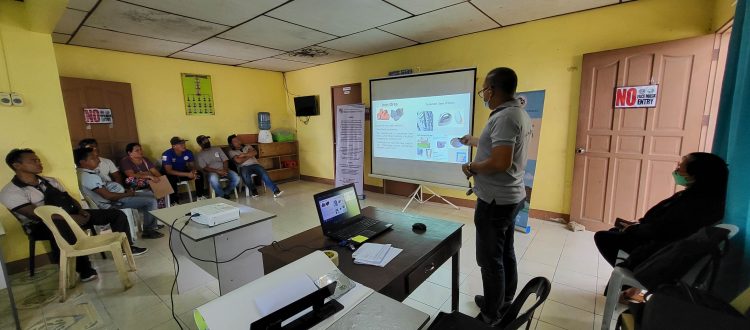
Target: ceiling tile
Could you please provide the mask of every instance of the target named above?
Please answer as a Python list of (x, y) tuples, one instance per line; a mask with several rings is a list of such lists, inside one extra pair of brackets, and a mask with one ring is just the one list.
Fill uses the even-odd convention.
[(339, 36), (342, 36), (362, 31), (405, 18), (412, 15), (381, 0), (295, 0), (268, 13), (267, 15)]
[(388, 2), (398, 7), (411, 13), (416, 15), (431, 11), (462, 2), (467, 0), (388, 0)]
[(214, 0), (210, 1), (202, 0), (128, 0), (128, 2), (145, 6), (151, 8), (225, 25), (234, 26), (251, 19), (286, 2), (286, 0)]
[(138, 36), (100, 29), (84, 26), (83, 25), (69, 44), (98, 48), (161, 56), (166, 56), (189, 46), (188, 44), (162, 40)]
[[(314, 64), (324, 64), (346, 59), (357, 57), (358, 55), (340, 51), (317, 46), (311, 46), (303, 49), (276, 56), (274, 58), (290, 60)], [(314, 56), (304, 55), (306, 54), (310, 54)]]
[(249, 61), (278, 55), (284, 53), (284, 51), (276, 50), (267, 48), (229, 40), (216, 38), (209, 39), (184, 50), (189, 52), (219, 56), (228, 58), (241, 59), (246, 60), (242, 63)]
[(568, 0), (564, 1), (556, 0), (526, 0), (522, 1), (510, 0), (472, 0), (471, 2), (481, 10), (502, 25), (510, 25), (578, 11), (619, 3), (619, 0)]
[(54, 32), (66, 34), (73, 34), (78, 27), (83, 21), (87, 13), (85, 12), (73, 9), (66, 9), (56, 26)]
[(69, 0), (67, 7), (85, 11), (90, 11), (96, 4), (98, 0)]
[(236, 65), (247, 62), (247, 60), (229, 58), (218, 56), (194, 53), (183, 51), (170, 55), (170, 57), (183, 59), (196, 61), (213, 63), (217, 64)]
[(121, 2), (112, 0), (103, 0), (86, 21), (85, 25), (143, 36), (188, 43), (196, 43), (223, 31), (229, 27), (184, 17)]
[(417, 44), (416, 42), (396, 36), (392, 34), (376, 29), (372, 29), (351, 35), (319, 44), (324, 47), (356, 54), (367, 55), (405, 47)]
[(52, 39), (54, 43), (59, 43), (63, 44), (68, 42), (69, 39), (70, 41), (71, 35), (58, 33), (52, 33)]
[(420, 42), (428, 42), (495, 28), (499, 26), (485, 15), (469, 3), (463, 3), (397, 22), (380, 27), (380, 29)]
[(310, 67), (315, 66), (315, 64), (304, 63), (274, 58), (267, 58), (259, 60), (240, 65), (240, 66), (244, 67), (283, 72), (297, 70)]
[(302, 48), (335, 38), (335, 36), (324, 33), (264, 16), (261, 16), (251, 21), (241, 25), (218, 36), (219, 37), (248, 43), (261, 46), (288, 51)]

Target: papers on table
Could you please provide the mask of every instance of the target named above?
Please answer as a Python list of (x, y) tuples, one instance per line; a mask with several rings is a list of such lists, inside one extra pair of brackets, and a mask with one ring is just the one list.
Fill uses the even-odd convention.
[(354, 263), (359, 264), (370, 265), (382, 267), (386, 265), (398, 255), (403, 250), (398, 248), (392, 247), (391, 244), (365, 243), (351, 255), (355, 258)]

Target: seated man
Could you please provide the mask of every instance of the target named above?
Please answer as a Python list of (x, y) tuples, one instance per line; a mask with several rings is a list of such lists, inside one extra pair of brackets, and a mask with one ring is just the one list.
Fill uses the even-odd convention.
[(94, 149), (94, 155), (100, 159), (100, 163), (96, 170), (104, 182), (113, 181), (122, 184), (122, 176), (119, 170), (112, 160), (106, 158), (100, 157), (98, 149), (98, 142), (94, 139), (88, 138), (80, 141), (79, 144), (79, 148), (90, 148)]
[[(143, 255), (148, 249), (133, 245), (126, 216), (122, 211), (112, 209), (108, 210), (83, 210), (75, 199), (69, 197), (63, 186), (54, 178), (40, 176), (43, 166), (37, 155), (31, 149), (13, 149), (7, 155), (5, 160), (7, 165), (16, 173), (13, 179), (0, 190), (0, 202), (18, 218), (25, 230), (33, 233), (36, 238), (50, 240), (52, 249), (51, 253), (53, 262), (59, 262), (59, 248), (55, 242), (53, 234), (37, 216), (34, 212), (35, 208), (46, 204), (46, 200), (57, 199), (61, 195), (67, 195), (70, 203), (65, 209), (80, 226), (89, 228), (94, 225), (109, 225), (114, 232), (124, 232), (128, 237), (133, 255)], [(85, 282), (97, 279), (97, 272), (92, 267), (88, 257), (83, 256), (76, 259), (76, 270), (79, 274), (81, 281)], [(76, 243), (76, 237), (65, 221), (55, 222), (60, 233), (70, 244)]]
[(79, 148), (74, 151), (74, 159), (78, 167), (79, 182), (84, 191), (88, 190), (103, 198), (94, 198), (103, 202), (97, 202), (97, 206), (101, 209), (108, 209), (112, 207), (119, 208), (130, 208), (139, 210), (142, 213), (144, 222), (143, 227), (142, 238), (149, 239), (155, 239), (165, 236), (156, 230), (164, 226), (158, 225), (154, 217), (149, 211), (157, 210), (157, 202), (153, 195), (141, 195), (132, 190), (127, 190), (119, 183), (112, 181), (103, 181), (96, 171), (99, 161), (91, 148)]
[(174, 191), (170, 198), (174, 202), (178, 201), (177, 182), (194, 180), (195, 188), (198, 199), (202, 199), (205, 195), (204, 190), (204, 182), (200, 172), (198, 172), (194, 164), (195, 159), (193, 153), (185, 147), (185, 139), (176, 136), (171, 138), (170, 142), (172, 147), (162, 153), (162, 167)]
[(236, 164), (240, 175), (245, 183), (251, 190), (253, 198), (257, 198), (258, 194), (257, 190), (252, 179), (252, 175), (255, 174), (261, 178), (268, 188), (272, 190), (275, 198), (281, 196), (282, 192), (270, 178), (262, 165), (259, 164), (256, 158), (257, 152), (253, 146), (242, 144), (237, 136), (233, 134), (228, 137), (228, 143), (230, 147), (229, 156)]
[[(231, 194), (238, 185), (240, 180), (237, 173), (228, 169), (228, 158), (220, 148), (215, 147), (211, 147), (210, 136), (201, 135), (197, 137), (196, 142), (200, 145), (202, 149), (197, 156), (198, 167), (203, 170), (208, 178), (209, 182), (217, 197), (230, 198)], [(227, 178), (229, 181), (225, 189), (221, 188), (220, 178)]]

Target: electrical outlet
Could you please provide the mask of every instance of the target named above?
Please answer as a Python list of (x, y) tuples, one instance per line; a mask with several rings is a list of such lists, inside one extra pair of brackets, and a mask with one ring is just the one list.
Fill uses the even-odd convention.
[(17, 93), (13, 93), (13, 92), (10, 94), (12, 103), (15, 106), (24, 106), (24, 101), (21, 95)]
[(0, 105), (5, 106), (11, 106), (12, 104), (10, 93), (0, 92)]

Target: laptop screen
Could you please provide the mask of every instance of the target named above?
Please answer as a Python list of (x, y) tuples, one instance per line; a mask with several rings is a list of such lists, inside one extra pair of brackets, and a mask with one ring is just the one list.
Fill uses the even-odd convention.
[(353, 185), (349, 185), (316, 195), (315, 198), (319, 214), (321, 218), (322, 225), (328, 225), (346, 220), (357, 216), (361, 213), (359, 204), (355, 190)]

